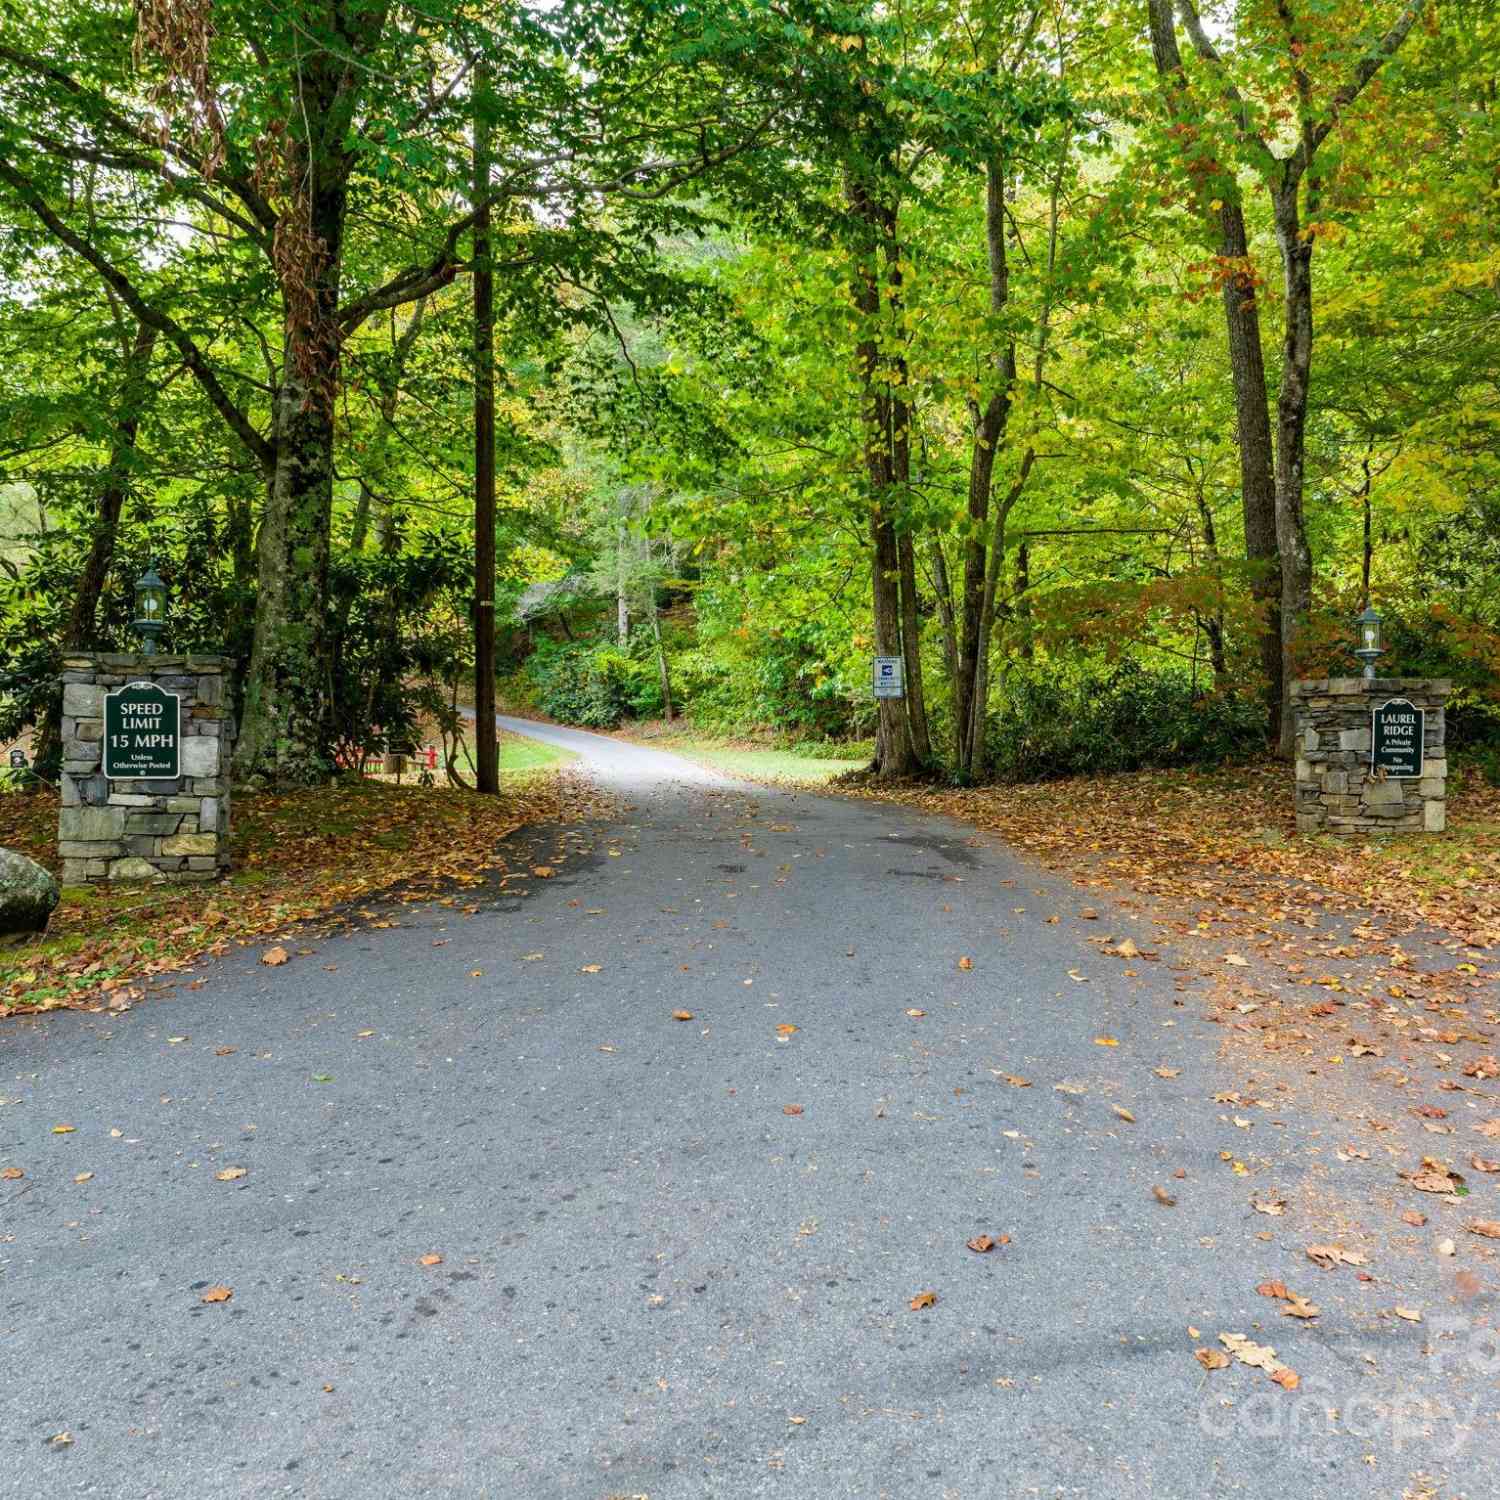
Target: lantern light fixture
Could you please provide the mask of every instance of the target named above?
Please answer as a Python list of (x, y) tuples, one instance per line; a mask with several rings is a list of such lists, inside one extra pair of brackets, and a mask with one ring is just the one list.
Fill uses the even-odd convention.
[(1375, 675), (1375, 662), (1384, 652), (1382, 641), (1382, 617), (1368, 606), (1355, 620), (1359, 640), (1352, 653), (1364, 663), (1363, 673), (1364, 679), (1373, 679)]
[(143, 654), (149, 656), (157, 654), (157, 642), (164, 628), (167, 596), (166, 586), (153, 567), (148, 566), (146, 572), (135, 583), (136, 616), (131, 626), (141, 638)]

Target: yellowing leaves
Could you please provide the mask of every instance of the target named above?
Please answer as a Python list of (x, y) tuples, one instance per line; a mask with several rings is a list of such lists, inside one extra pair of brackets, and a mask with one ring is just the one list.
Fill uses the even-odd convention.
[(925, 1290), (917, 1293), (910, 1299), (909, 1306), (912, 1311), (919, 1311), (929, 1309), (936, 1305), (938, 1299), (936, 1291)]
[(261, 953), (260, 962), (264, 965), (273, 967), (282, 966), (289, 962), (290, 955), (285, 947), (280, 945), (276, 945)]
[(222, 1285), (216, 1285), (208, 1288), (200, 1297), (200, 1302), (206, 1304), (215, 1304), (227, 1302), (233, 1297), (233, 1292), (230, 1287)]

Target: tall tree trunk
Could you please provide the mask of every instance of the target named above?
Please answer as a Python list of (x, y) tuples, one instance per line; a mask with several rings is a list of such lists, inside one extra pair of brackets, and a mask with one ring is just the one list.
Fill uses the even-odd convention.
[(630, 580), (627, 523), (622, 513), (616, 521), (616, 618), (617, 644), (623, 650), (628, 648), (630, 628)]
[[(1276, 744), (1280, 739), (1284, 697), (1281, 613), (1282, 567), (1278, 532), (1274, 457), (1255, 280), (1250, 262), (1242, 199), (1232, 170), (1215, 179), (1221, 257), (1224, 264), (1223, 297), (1239, 451), (1244, 542), (1253, 598), (1256, 602), (1260, 660), (1265, 689), (1267, 739)], [(1180, 100), (1185, 77), (1172, 14), (1172, 0), (1147, 0), (1155, 66), (1174, 101)]]
[[(881, 240), (894, 232), (895, 211), (875, 200), (869, 190), (851, 177), (848, 187), (849, 204), (867, 232), (855, 250), (854, 293), (862, 324), (856, 352), (861, 378), (861, 421), (870, 509), (872, 610), (876, 655), (905, 659), (901, 628), (900, 553), (894, 522), (897, 486), (894, 407), (888, 357), (881, 348), (883, 302), (877, 253)], [(913, 745), (908, 698), (877, 698), (876, 774), (899, 778), (914, 774), (919, 765)]]
[(475, 487), (475, 765), (477, 790), (482, 794), (498, 795), (498, 747), (495, 716), (495, 599), (496, 563), (495, 420), (493, 269), (491, 262), (490, 213), (491, 174), (489, 124), (484, 112), (488, 105), (488, 69), (481, 63), (475, 78), (476, 108), (474, 126), (474, 201), (478, 208), (473, 234)]
[(1285, 694), (1281, 638), (1282, 561), (1278, 530), (1274, 458), (1255, 280), (1250, 266), (1244, 215), (1236, 186), (1227, 185), (1220, 212), (1222, 253), (1227, 263), (1223, 289), (1240, 465), (1244, 544), (1257, 620), (1261, 669), (1265, 684), (1267, 741), (1279, 743)]
[[(900, 495), (903, 509), (910, 510), (912, 408), (907, 398), (909, 373), (905, 353), (905, 332), (902, 292), (901, 245), (897, 233), (897, 212), (891, 207), (882, 217), (883, 247), (886, 276), (886, 301), (891, 323), (887, 336), (897, 350), (886, 357), (890, 369), (891, 477), (893, 491)], [(909, 522), (900, 531), (897, 538), (903, 667), (907, 731), (913, 757), (922, 767), (931, 764), (932, 756), (920, 652), (920, 631), (913, 545)]]
[(332, 685), (328, 678), (326, 614), (333, 471), (334, 430), (331, 405), (295, 371), (295, 357), (289, 347), (282, 383), (274, 397), (274, 457), (257, 543), (257, 599), (253, 645), (245, 685), (242, 729), (235, 755), (237, 773), (291, 783), (313, 781), (328, 770)]
[[(99, 489), (89, 548), (79, 575), (61, 641), (63, 653), (93, 649), (96, 644), (98, 606), (113, 562), (123, 508), (131, 485), (131, 472), (136, 459), (139, 424), (152, 395), (149, 372), (158, 331), (140, 322), (126, 352), (107, 464)], [(44, 716), (38, 730), (34, 759), (37, 765), (47, 769), (57, 758), (60, 742), (60, 710), (55, 704)]]
[[(872, 579), (872, 600), (876, 655), (903, 657), (899, 588), (899, 549), (893, 523), (881, 510), (872, 512), (871, 529), (873, 548)], [(879, 775), (895, 777), (910, 776), (918, 770), (918, 762), (913, 748), (906, 698), (882, 698), (877, 700), (880, 725), (878, 740)]]
[(267, 494), (257, 545), (258, 587), (254, 639), (245, 685), (241, 731), (235, 754), (236, 773), (290, 783), (315, 781), (332, 770), (335, 692), (331, 669), (328, 585), (335, 437), (335, 397), (339, 386), (342, 342), (338, 312), (351, 157), (344, 141), (353, 99), (344, 58), (318, 51), (305, 58), (292, 78), (295, 111), (309, 137), (287, 137), (283, 177), (291, 200), (278, 231), (279, 271), (283, 295), (283, 369), (273, 405), (273, 425)]
[[(993, 478), (996, 458), (1006, 432), (1017, 373), (1014, 341), (1008, 340), (993, 362), (995, 384), (984, 406), (971, 408), (973, 431), (968, 480), (968, 534), (965, 541), (962, 609), (958, 669), (953, 685), (955, 725), (955, 767), (960, 780), (971, 781), (981, 774), (988, 693), (988, 649), (993, 627), (996, 571), (1000, 560), (992, 555), (992, 531), (1003, 547), (1005, 516), (991, 522)], [(1006, 241), (1006, 169), (998, 156), (987, 163), (985, 213), (990, 313), (1002, 314), (1009, 302), (1009, 271)]]
[(908, 710), (908, 727), (913, 755), (920, 764), (928, 766), (933, 759), (926, 710), (920, 649), (920, 635), (913, 540), (909, 531), (902, 531), (898, 538), (898, 552), (903, 660)]
[(1029, 542), (1023, 538), (1017, 547), (1014, 589), (1013, 596), (1015, 617), (1020, 626), (1017, 654), (1025, 661), (1030, 662), (1034, 659), (1035, 649), (1031, 634), (1031, 605), (1029, 594), (1031, 584)]
[(128, 353), (120, 391), (107, 469), (100, 489), (90, 547), (78, 580), (63, 637), (64, 650), (88, 649), (94, 646), (98, 605), (113, 558), (123, 506), (130, 487), (131, 471), (136, 458), (139, 423), (150, 400), (149, 368), (158, 331), (139, 323)]
[[(1283, 342), (1281, 381), (1277, 407), (1276, 521), (1282, 568), (1281, 638), (1285, 697), (1296, 669), (1296, 652), (1311, 609), (1313, 563), (1303, 515), (1305, 435), (1313, 338), (1311, 269), (1314, 239), (1300, 230), (1297, 181), (1293, 180), (1274, 196), (1275, 226), (1283, 263), (1285, 325)], [(1284, 758), (1292, 754), (1293, 724), (1288, 705), (1284, 701), (1279, 749)]]
[(663, 703), (664, 718), (670, 722), (674, 717), (674, 713), (668, 660), (665, 652), (660, 624), (660, 610), (655, 599), (653, 590), (650, 613), (659, 680)]
[(956, 680), (958, 672), (958, 644), (951, 586), (941, 537), (934, 537), (931, 541), (932, 575), (942, 637), (945, 667), (950, 684)]

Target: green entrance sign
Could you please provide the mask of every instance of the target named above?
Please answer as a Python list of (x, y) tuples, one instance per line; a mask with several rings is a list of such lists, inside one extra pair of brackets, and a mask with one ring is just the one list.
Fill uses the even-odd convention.
[(1376, 707), (1373, 711), (1371, 764), (1373, 769), (1392, 779), (1409, 779), (1422, 777), (1425, 713), (1406, 699), (1396, 698)]
[(148, 682), (134, 682), (104, 695), (103, 774), (111, 778), (177, 779), (180, 774), (181, 696)]

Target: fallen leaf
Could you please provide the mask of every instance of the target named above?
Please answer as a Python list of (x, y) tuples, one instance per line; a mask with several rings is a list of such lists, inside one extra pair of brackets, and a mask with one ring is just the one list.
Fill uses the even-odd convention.
[(1244, 967), (1248, 966), (1248, 960), (1237, 954), (1232, 953), (1225, 955), (1225, 962), (1233, 966)]
[(1114, 1114), (1119, 1118), (1127, 1122), (1134, 1123), (1136, 1118), (1130, 1110), (1124, 1107), (1115, 1104), (1112, 1108)]
[(580, 967), (579, 972), (586, 974), (596, 974), (602, 971), (602, 965), (598, 964), (591, 964)]
[(1106, 1036), (1099, 1036), (1094, 1038), (1094, 1044), (1106, 1047), (1118, 1047), (1119, 1043), (1118, 1039)]
[(24, 1171), (18, 1167), (12, 1166), (8, 1166), (0, 1170), (0, 1180), (13, 1181), (23, 1179), (25, 1175)]
[(1159, 1067), (1152, 1070), (1157, 1076), (1164, 1079), (1175, 1078), (1181, 1074), (1182, 1068)]
[(552, 866), (544, 865), (539, 865), (532, 867), (531, 873), (538, 878), (545, 879), (550, 879), (556, 874), (555, 870)]
[(1369, 1264), (1368, 1259), (1362, 1252), (1348, 1251), (1338, 1244), (1321, 1244), (1307, 1247), (1305, 1254), (1323, 1270), (1332, 1270), (1340, 1265), (1363, 1266)]
[(970, 971), (973, 967), (972, 957), (964, 956), (959, 958), (957, 966), (962, 971)]
[(366, 1029), (356, 1033), (356, 1039), (366, 1039), (374, 1036), (378, 1033), (373, 1029)]
[(996, 1070), (991, 1070), (996, 1076), (1009, 1085), (1018, 1088), (1028, 1088), (1033, 1085), (1030, 1080), (1017, 1075), (1000, 1072)]
[(216, 1285), (205, 1291), (200, 1298), (200, 1302), (210, 1304), (226, 1302), (232, 1298), (233, 1294), (232, 1289), (226, 1286)]
[(1230, 1362), (1229, 1356), (1222, 1351), (1204, 1347), (1194, 1350), (1194, 1357), (1204, 1369), (1210, 1371), (1224, 1368), (1228, 1366)]
[(62, 1134), (75, 1133), (76, 1127), (69, 1124), (59, 1124), (51, 1128), (51, 1133), (60, 1135)]
[(92, 1180), (95, 1174), (91, 1171), (86, 1171), (75, 1174), (74, 1180), (75, 1184), (82, 1184)]
[(48, 1440), (49, 1444), (56, 1447), (64, 1447), (72, 1444), (74, 1439), (70, 1431), (65, 1430), (52, 1435)]
[(1492, 1055), (1486, 1055), (1462, 1070), (1465, 1076), (1482, 1080), (1500, 1078), (1500, 1062)]
[(1152, 1189), (1153, 1195), (1157, 1202), (1164, 1206), (1171, 1207), (1176, 1205), (1177, 1199), (1163, 1187), (1155, 1184)]
[(443, 1255), (436, 1253), (428, 1253), (418, 1257), (418, 1264), (424, 1267), (431, 1267), (439, 1265), (443, 1263)]
[(1494, 1220), (1474, 1219), (1465, 1222), (1465, 1228), (1470, 1232), (1480, 1236), (1500, 1239), (1500, 1221)]
[(1297, 1293), (1289, 1291), (1280, 1311), (1283, 1315), (1305, 1320), (1315, 1319), (1319, 1314), (1320, 1309)]
[(1444, 1238), (1437, 1243), (1435, 1247), (1436, 1253), (1441, 1256), (1450, 1257), (1456, 1255), (1456, 1244), (1452, 1238)]
[(1452, 1172), (1442, 1163), (1431, 1157), (1424, 1157), (1420, 1168), (1413, 1172), (1403, 1172), (1398, 1174), (1410, 1182), (1411, 1186), (1421, 1191), (1435, 1193), (1450, 1194), (1463, 1185), (1463, 1178)]
[(1300, 1377), (1290, 1368), (1284, 1366), (1271, 1373), (1270, 1379), (1286, 1390), (1296, 1390), (1300, 1384)]
[(231, 1046), (221, 1046), (215, 1049), (215, 1056), (226, 1056), (233, 1055), (237, 1049)]
[(1257, 1345), (1244, 1336), (1236, 1333), (1220, 1333), (1219, 1340), (1239, 1362), (1251, 1367), (1263, 1369), (1270, 1375), (1285, 1367), (1276, 1358), (1275, 1351), (1273, 1347)]
[(783, 1106), (783, 1114), (789, 1116), (798, 1116), (802, 1115), (804, 1111), (804, 1107), (799, 1104), (788, 1104)]
[(1280, 1281), (1267, 1281), (1258, 1285), (1256, 1289), (1258, 1295), (1279, 1300), (1287, 1298), (1292, 1295), (1284, 1283)]
[(909, 1306), (911, 1310), (923, 1310), (933, 1307), (938, 1300), (935, 1291), (921, 1291), (910, 1299)]
[(918, 1008), (909, 1008), (904, 1012), (908, 1017), (915, 1018), (920, 1018), (926, 1015), (925, 1010)]
[(286, 949), (279, 944), (265, 951), (261, 956), (260, 963), (269, 966), (280, 966), (286, 964), (289, 960), (289, 955)]
[(795, 1024), (789, 1023), (781, 1023), (776, 1026), (775, 1030), (779, 1035), (786, 1036), (796, 1033), (799, 1029)]
[(224, 1169), (214, 1174), (217, 1181), (233, 1181), (244, 1178), (249, 1170), (241, 1166), (237, 1166)]
[(1397, 1306), (1393, 1310), (1397, 1317), (1410, 1322), (1417, 1323), (1422, 1322), (1422, 1314), (1420, 1310)]
[(672, 1019), (682, 1022), (694, 1020), (694, 1012), (684, 1010), (675, 1010), (672, 1014)]
[(1122, 958), (1130, 959), (1142, 956), (1142, 952), (1134, 942), (1128, 937), (1111, 947), (1106, 947), (1104, 951)]
[(1400, 1215), (1402, 1221), (1413, 1227), (1423, 1227), (1427, 1222), (1427, 1216), (1415, 1210), (1407, 1210)]
[(543, 960), (545, 956), (544, 952), (538, 951), (523, 955), (521, 961), (530, 962)]
[(1500, 1173), (1500, 1160), (1488, 1159), (1473, 1154), (1470, 1164), (1474, 1170), (1489, 1174)]

